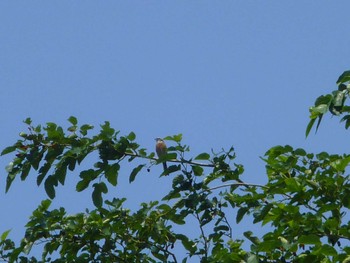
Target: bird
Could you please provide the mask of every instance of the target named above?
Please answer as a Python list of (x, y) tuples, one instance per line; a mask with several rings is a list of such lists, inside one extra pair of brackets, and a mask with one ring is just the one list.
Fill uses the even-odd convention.
[[(163, 139), (159, 138), (154, 139), (156, 140), (156, 151), (158, 158), (161, 158), (167, 154), (167, 147)], [(167, 166), (166, 162), (163, 162), (163, 166), (164, 172), (167, 168)]]

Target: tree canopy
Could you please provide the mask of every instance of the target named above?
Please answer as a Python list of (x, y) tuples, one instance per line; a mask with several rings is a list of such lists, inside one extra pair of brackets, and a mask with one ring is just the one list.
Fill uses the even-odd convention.
[[(166, 155), (158, 159), (153, 152), (138, 145), (134, 131), (124, 136), (107, 122), (101, 125), (99, 131), (89, 124), (80, 125), (74, 116), (68, 118), (69, 126), (67, 130), (53, 122), (36, 126), (29, 117), (24, 122), (29, 129), (29, 133), (20, 133), (20, 138), (13, 144), (2, 151), (1, 155), (12, 154), (14, 159), (7, 166), (6, 193), (15, 181), (26, 179), (30, 173), (36, 175), (37, 186), (44, 187), (48, 198), (42, 201), (34, 211), (25, 227), (25, 234), (21, 242), (14, 242), (10, 237), (10, 229), (0, 235), (0, 261), (9, 262), (187, 262), (193, 259), (202, 262), (350, 262), (350, 222), (347, 213), (350, 206), (350, 185), (347, 170), (350, 160), (349, 154), (309, 153), (303, 149), (285, 145), (275, 146), (267, 150), (262, 158), (266, 166), (267, 183), (262, 185), (245, 182), (240, 179), (245, 167), (237, 162), (234, 147), (192, 156), (188, 145), (183, 145), (181, 134), (163, 138), (172, 144)], [(126, 199), (116, 193), (113, 199), (106, 198), (106, 194), (118, 185), (118, 176), (127, 176), (119, 170), (129, 162), (133, 167), (128, 174), (130, 184), (138, 179), (140, 173), (147, 173), (151, 166), (161, 164), (165, 161), (169, 163), (167, 170), (160, 175), (172, 177), (171, 189), (162, 199), (141, 203), (137, 210), (129, 209), (125, 204)], [(350, 89), (350, 71), (346, 71), (337, 80), (338, 89), (330, 94), (320, 96), (310, 108), (310, 121), (306, 129), (307, 137), (315, 124), (317, 130), (325, 113), (329, 112), (333, 115), (341, 116), (347, 130), (350, 126), (350, 106), (345, 105)], [(92, 189), (91, 201), (95, 208), (91, 210), (83, 210), (76, 214), (68, 214), (65, 208), (50, 208), (51, 200), (55, 198), (58, 185), (64, 185), (68, 173), (79, 177), (75, 190), (80, 192)], [(237, 239), (232, 230), (232, 224), (238, 225), (246, 218), (253, 218), (253, 224), (266, 226), (264, 235), (258, 236), (249, 229), (244, 230), (245, 240)], [(192, 238), (182, 227), (190, 223), (192, 228), (197, 228), (199, 235)], [(40, 257), (30, 255), (33, 249), (40, 249)], [(77, 166), (83, 163), (90, 168), (78, 171)], [(94, 155), (95, 162), (90, 164), (86, 157)], [(185, 251), (180, 255), (175, 252), (180, 250)]]

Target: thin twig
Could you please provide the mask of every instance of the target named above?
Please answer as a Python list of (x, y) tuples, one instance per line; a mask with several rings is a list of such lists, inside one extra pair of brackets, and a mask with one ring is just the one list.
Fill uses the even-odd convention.
[(205, 253), (204, 256), (206, 260), (208, 257), (208, 249), (209, 251), (208, 241), (204, 232), (203, 226), (201, 225), (201, 221), (197, 212), (195, 214), (196, 219), (198, 220), (200, 229), (204, 244), (204, 249)]

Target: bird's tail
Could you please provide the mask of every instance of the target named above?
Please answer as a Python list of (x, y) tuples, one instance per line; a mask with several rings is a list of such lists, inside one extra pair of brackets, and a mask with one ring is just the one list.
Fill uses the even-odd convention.
[(167, 168), (167, 163), (165, 162), (163, 162), (163, 167), (164, 171), (167, 170), (168, 166)]

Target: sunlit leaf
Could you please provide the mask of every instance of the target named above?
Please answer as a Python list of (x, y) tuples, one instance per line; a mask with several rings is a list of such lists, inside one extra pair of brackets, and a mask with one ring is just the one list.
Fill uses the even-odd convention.
[(1, 234), (0, 241), (4, 241), (7, 237), (11, 230), (10, 228), (9, 230), (7, 230)]
[(350, 161), (350, 156), (347, 157), (343, 159), (339, 159), (332, 162), (331, 161), (331, 166), (335, 168), (337, 170), (341, 172), (345, 170), (345, 168), (349, 165)]
[(339, 77), (336, 83), (338, 85), (339, 85), (346, 82), (350, 81), (350, 71), (344, 71)]
[(260, 262), (258, 256), (254, 254), (252, 254), (248, 257), (247, 262), (248, 263), (259, 263)]

